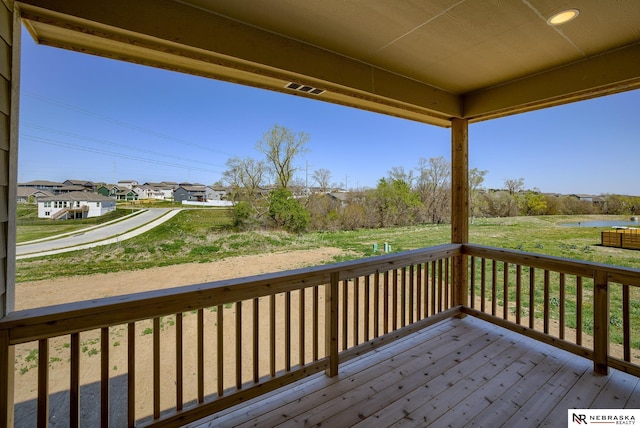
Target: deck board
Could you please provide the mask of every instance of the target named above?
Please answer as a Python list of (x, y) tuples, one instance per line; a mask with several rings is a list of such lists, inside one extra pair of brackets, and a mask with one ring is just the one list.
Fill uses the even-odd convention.
[(592, 362), (472, 317), (452, 318), (340, 365), (339, 376), (331, 378), (318, 374), (289, 386), (189, 425), (190, 428), (270, 426), (290, 427), (306, 426), (358, 427), (421, 426), (564, 426), (569, 408), (634, 408), (640, 404), (640, 383), (638, 378), (613, 369), (608, 376), (594, 375)]

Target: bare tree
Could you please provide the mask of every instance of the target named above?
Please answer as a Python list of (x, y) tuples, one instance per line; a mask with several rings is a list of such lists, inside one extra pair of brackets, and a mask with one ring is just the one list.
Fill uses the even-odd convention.
[(322, 169), (315, 170), (312, 175), (312, 179), (315, 181), (320, 188), (322, 192), (326, 192), (328, 190), (331, 177), (331, 173), (328, 169), (320, 168)]
[(449, 161), (442, 157), (428, 159), (420, 158), (418, 167), (416, 169), (418, 173), (417, 182), (416, 186), (421, 200), (425, 207), (425, 212), (427, 219), (433, 223), (440, 223), (444, 221), (448, 221), (450, 216), (450, 189), (451, 167)]
[(478, 168), (474, 168), (469, 171), (469, 209), (472, 223), (476, 214), (479, 196), (479, 190), (481, 186), (488, 171), (486, 170), (479, 170)]
[(243, 159), (236, 157), (229, 159), (226, 163), (228, 169), (223, 172), (222, 177), (223, 181), (232, 188), (234, 194), (245, 199), (254, 199), (259, 189), (263, 187), (266, 176), (266, 164), (262, 161), (258, 161), (252, 158), (245, 158)]
[(519, 193), (524, 187), (524, 178), (520, 178), (518, 179), (505, 179), (504, 184), (507, 190), (509, 195), (508, 208), (508, 216), (517, 216), (519, 213), (519, 209), (520, 197)]
[(403, 166), (393, 166), (388, 172), (388, 176), (391, 181), (402, 181), (412, 187), (414, 180), (413, 172), (412, 170), (406, 171)]
[(301, 132), (297, 134), (287, 128), (275, 124), (269, 131), (264, 134), (262, 139), (256, 145), (257, 149), (265, 155), (270, 168), (272, 169), (278, 186), (282, 188), (288, 188), (292, 180), (295, 169), (293, 162), (298, 156), (307, 151), (305, 145), (309, 139), (309, 135), (305, 133)]

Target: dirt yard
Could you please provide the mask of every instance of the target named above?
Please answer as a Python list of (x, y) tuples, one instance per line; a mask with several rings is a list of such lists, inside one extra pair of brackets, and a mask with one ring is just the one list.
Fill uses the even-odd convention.
[[(142, 270), (74, 277), (67, 277), (44, 281), (19, 283), (16, 292), (16, 310), (25, 309), (200, 283), (318, 265), (331, 261), (335, 257), (343, 254), (342, 250), (331, 248), (237, 257), (215, 262), (187, 264)], [(15, 401), (16, 427), (35, 426), (37, 383), (37, 342), (16, 346)], [(49, 340), (50, 427), (68, 426), (69, 386), (69, 335)], [(80, 334), (81, 358), (81, 426), (93, 426), (98, 422), (100, 363), (99, 330)], [(113, 426), (126, 425), (127, 334), (125, 325), (110, 328), (111, 343), (109, 361), (111, 368), (111, 417)], [(136, 418), (144, 418), (151, 414), (153, 384), (150, 360), (151, 344), (150, 323), (138, 322), (136, 328), (136, 377)], [(196, 341), (195, 315), (187, 312), (184, 316), (184, 345), (185, 353), (183, 365), (186, 379), (193, 378), (193, 383), (185, 385), (185, 402), (193, 401), (197, 397), (195, 376), (197, 361), (194, 350)], [(162, 349), (175, 349), (175, 317), (163, 317), (161, 332)], [(162, 376), (162, 409), (168, 409), (175, 406), (175, 380), (172, 375)], [(176, 359), (162, 357), (162, 373), (176, 373)], [(216, 340), (214, 334), (207, 337), (205, 353), (215, 355)], [(215, 326), (215, 312), (206, 310), (205, 324)], [(213, 389), (209, 393), (215, 388), (215, 371), (208, 368), (206, 376)], [(235, 338), (225, 335), (224, 346), (228, 351), (233, 349)], [(225, 309), (225, 318), (235, 319), (235, 309)], [(224, 370), (233, 373), (235, 365), (229, 360), (229, 367)], [(260, 367), (268, 366), (268, 355), (264, 356), (265, 361), (260, 361)]]

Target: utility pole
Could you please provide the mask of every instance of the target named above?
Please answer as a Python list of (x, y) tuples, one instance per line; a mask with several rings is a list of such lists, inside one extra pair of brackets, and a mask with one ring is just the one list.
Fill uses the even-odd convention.
[(306, 161), (305, 174), (305, 192), (308, 198), (309, 194), (308, 177), (308, 169), (310, 165), (308, 161)]

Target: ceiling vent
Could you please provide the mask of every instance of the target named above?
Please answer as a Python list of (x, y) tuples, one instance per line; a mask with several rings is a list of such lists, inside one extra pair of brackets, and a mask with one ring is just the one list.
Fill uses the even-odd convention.
[(325, 90), (320, 89), (316, 88), (306, 85), (290, 82), (285, 86), (286, 88), (294, 90), (311, 94), (315, 95), (319, 95), (325, 92)]

